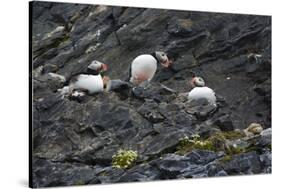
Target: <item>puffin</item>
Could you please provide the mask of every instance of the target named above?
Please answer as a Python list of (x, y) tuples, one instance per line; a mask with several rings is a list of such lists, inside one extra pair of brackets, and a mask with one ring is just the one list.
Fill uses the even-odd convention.
[(68, 86), (64, 86), (62, 89), (58, 89), (58, 91), (64, 96), (82, 96), (86, 93), (92, 94), (96, 93), (103, 92), (107, 85), (110, 79), (108, 76), (104, 76), (104, 73), (107, 71), (108, 67), (107, 65), (103, 63), (96, 60), (94, 60), (87, 68), (87, 72), (85, 73), (79, 73), (79, 74), (72, 77), (69, 82)]
[(93, 94), (103, 92), (105, 89), (106, 91), (107, 84), (110, 80), (111, 79), (107, 76), (96, 75), (92, 75), (80, 74), (71, 80), (68, 86), (63, 87), (62, 89), (58, 89), (62, 96), (83, 96), (86, 94), (84, 93)]
[(79, 74), (70, 84), (69, 87), (74, 90), (80, 90), (88, 93), (91, 94), (102, 92), (103, 92), (106, 87), (107, 84), (110, 79), (108, 76), (94, 75)]
[(96, 75), (100, 74), (104, 74), (108, 69), (108, 66), (105, 64), (99, 61), (95, 60), (93, 61), (88, 65), (87, 70), (87, 74)]
[(206, 86), (205, 87), (205, 82), (202, 77), (194, 76), (193, 77), (191, 81), (191, 84), (193, 88), (188, 94), (188, 100), (194, 100), (205, 99), (210, 103), (214, 105), (216, 105), (216, 96), (214, 91), (210, 88)]
[(155, 74), (157, 69), (157, 64), (161, 64), (164, 68), (168, 68), (171, 66), (172, 62), (168, 57), (166, 53), (161, 51), (155, 51), (154, 53), (150, 54), (143, 54), (136, 57), (132, 62), (130, 66), (129, 77), (129, 81), (134, 84), (140, 84), (145, 81), (151, 81)]

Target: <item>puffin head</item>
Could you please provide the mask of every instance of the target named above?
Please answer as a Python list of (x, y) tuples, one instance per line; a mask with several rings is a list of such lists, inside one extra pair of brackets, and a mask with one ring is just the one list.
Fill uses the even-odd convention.
[(95, 60), (88, 66), (88, 70), (89, 69), (99, 72), (99, 73), (104, 72), (108, 70), (108, 66), (105, 64), (99, 61)]
[(205, 86), (205, 82), (202, 77), (194, 76), (191, 81), (192, 88), (193, 87), (204, 87)]
[(168, 68), (171, 66), (172, 62), (168, 57), (166, 53), (161, 51), (157, 51), (156, 50), (155, 55), (157, 59), (163, 67)]

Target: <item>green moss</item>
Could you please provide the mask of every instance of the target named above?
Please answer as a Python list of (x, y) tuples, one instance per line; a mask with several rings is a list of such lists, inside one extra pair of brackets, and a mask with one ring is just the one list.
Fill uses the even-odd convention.
[(261, 147), (256, 146), (252, 145), (245, 149), (245, 152), (256, 151), (257, 151), (257, 152), (261, 150)]
[(179, 144), (177, 148), (177, 152), (176, 153), (180, 154), (184, 154), (194, 149), (207, 150), (209, 150), (214, 151), (215, 149), (213, 144), (212, 143), (212, 142), (205, 140), (201, 140), (199, 135), (194, 135), (190, 137), (192, 138), (186, 137), (184, 137), (179, 140)]
[(241, 148), (235, 147), (236, 148), (232, 147), (229, 147), (225, 149), (226, 154), (231, 155), (233, 155), (241, 153), (246, 152), (246, 149), (245, 148)]
[(243, 132), (237, 131), (230, 131), (226, 132), (221, 132), (221, 133), (225, 138), (229, 140), (233, 140), (242, 138), (246, 136)]
[(228, 140), (235, 140), (241, 138), (245, 136), (242, 132), (236, 131), (231, 131), (229, 132), (218, 132), (214, 134), (210, 137), (206, 139), (201, 139), (199, 135), (194, 135), (189, 138), (190, 137), (184, 137), (179, 140), (179, 142), (176, 153), (180, 154), (184, 154), (189, 152), (193, 150), (194, 149), (206, 150), (215, 151), (224, 151), (226, 154), (231, 155), (243, 152), (246, 150), (244, 149), (238, 148), (236, 147), (228, 146), (227, 143)]
[(66, 34), (64, 35), (60, 38), (57, 39), (51, 43), (39, 49), (34, 52), (35, 53), (34, 58), (35, 58), (42, 55), (43, 54), (50, 49), (59, 47), (60, 45), (70, 39), (70, 38), (69, 34)]
[(232, 160), (232, 156), (228, 155), (225, 156), (219, 160), (222, 162), (228, 162)]
[(85, 185), (86, 184), (85, 181), (81, 180), (77, 181), (73, 184), (76, 185)]
[(231, 155), (238, 154), (244, 152), (245, 152), (246, 149), (245, 148), (241, 148), (228, 145), (227, 142), (227, 141), (232, 140), (236, 140), (244, 137), (245, 136), (243, 133), (236, 131), (231, 131), (229, 132), (221, 132), (217, 133), (213, 136), (208, 139), (207, 140), (211, 142), (215, 148), (215, 151), (224, 151), (226, 154)]
[(194, 144), (194, 148), (204, 150), (209, 150), (214, 151), (215, 149), (214, 150), (214, 145), (209, 141), (199, 141)]
[(209, 139), (210, 140), (214, 140), (214, 139), (218, 141), (233, 140), (239, 139), (245, 137), (245, 134), (243, 132), (237, 131), (230, 131), (226, 132), (218, 132), (213, 134)]
[[(230, 161), (234, 155), (247, 152), (254, 151), (258, 152), (262, 149), (260, 147), (255, 145), (255, 143), (252, 143), (248, 141), (248, 145), (240, 147), (236, 145), (232, 141), (245, 137), (245, 133), (238, 131), (232, 131), (228, 132), (218, 132), (213, 134), (213, 135), (206, 139), (202, 139), (199, 135), (191, 136), (190, 138), (186, 136), (180, 139), (178, 144), (176, 153), (182, 155), (183, 155), (195, 149), (214, 151), (216, 152), (219, 151), (223, 151), (226, 155), (222, 158), (221, 159), (222, 162)], [(271, 149), (271, 145), (266, 146), (270, 149)]]
[(109, 174), (105, 171), (102, 172), (97, 175), (102, 176), (107, 176)]
[(138, 156), (136, 151), (130, 150), (126, 150), (120, 149), (116, 154), (112, 156), (112, 166), (116, 168), (126, 169), (127, 168), (131, 167), (134, 162), (136, 161), (137, 157)]
[(55, 42), (50, 45), (50, 48), (56, 48), (61, 44), (69, 39), (71, 37), (67, 34), (64, 35), (60, 38), (55, 41)]

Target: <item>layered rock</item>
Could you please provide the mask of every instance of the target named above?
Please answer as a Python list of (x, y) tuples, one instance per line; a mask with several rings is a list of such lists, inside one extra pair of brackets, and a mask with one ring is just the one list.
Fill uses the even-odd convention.
[[(250, 174), (271, 173), (271, 18), (266, 16), (243, 15), (135, 8), (39, 2), (33, 2), (32, 37), (33, 68), (32, 72), (33, 96), (33, 187), (142, 181)], [(108, 77), (124, 80), (128, 77), (129, 63), (139, 54), (149, 53), (161, 49), (175, 62), (170, 70), (159, 68), (153, 81), (146, 86), (133, 87), (127, 86), (123, 89), (92, 95), (87, 95), (81, 101), (61, 96), (57, 90), (67, 85), (72, 77), (86, 70), (90, 62), (95, 59), (109, 65)], [(252, 123), (259, 123), (264, 130), (249, 136), (222, 141), (225, 146), (236, 146), (243, 149), (231, 154), (224, 148), (216, 150), (191, 148), (182, 154), (177, 153), (180, 139), (198, 133), (204, 141), (219, 132), (231, 132), (236, 129), (241, 130), (245, 129)], [(191, 89), (187, 84), (193, 73), (203, 77), (208, 85), (218, 93), (218, 106), (214, 107), (204, 104), (187, 102), (186, 93)], [(120, 169), (112, 167), (112, 156), (120, 149), (131, 149), (138, 152), (137, 161), (128, 169)]]

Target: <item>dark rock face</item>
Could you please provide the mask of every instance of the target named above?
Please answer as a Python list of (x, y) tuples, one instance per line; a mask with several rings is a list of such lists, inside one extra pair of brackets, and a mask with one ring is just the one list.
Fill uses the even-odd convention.
[(231, 161), (226, 163), (224, 166), (224, 170), (230, 175), (236, 175), (234, 174), (240, 175), (244, 173), (245, 174), (249, 174), (260, 173), (261, 171), (261, 162), (257, 153), (255, 152), (251, 152), (243, 154), (235, 155)]
[[(271, 18), (266, 16), (242, 15), (134, 8), (40, 2), (33, 2), (32, 33), (33, 68), (32, 72), (33, 96), (33, 158), (33, 187), (39, 187), (142, 181), (250, 174), (271, 173)], [(182, 156), (176, 153), (180, 138), (197, 134), (204, 138), (208, 138), (218, 131), (228, 132), (245, 129), (251, 122), (260, 123), (265, 130), (258, 135), (244, 140), (245, 146), (255, 146), (249, 150), (228, 156), (225, 152), (194, 149)], [(107, 75), (113, 80), (111, 91), (93, 95), (85, 95), (82, 100), (63, 97), (57, 90), (67, 85), (72, 78), (85, 70), (94, 59), (108, 64), (109, 68)], [(152, 52), (158, 50), (166, 51), (174, 63), (170, 69), (164, 69), (159, 66), (153, 81), (142, 86), (133, 86), (123, 81), (128, 77), (129, 63), (138, 55)], [(209, 87), (216, 91), (218, 102), (216, 107), (201, 102), (188, 102), (186, 93), (192, 88), (187, 84), (194, 74), (202, 76)], [(128, 169), (118, 169), (111, 166), (112, 156), (120, 149), (131, 149), (137, 151), (138, 157), (134, 165)]]

